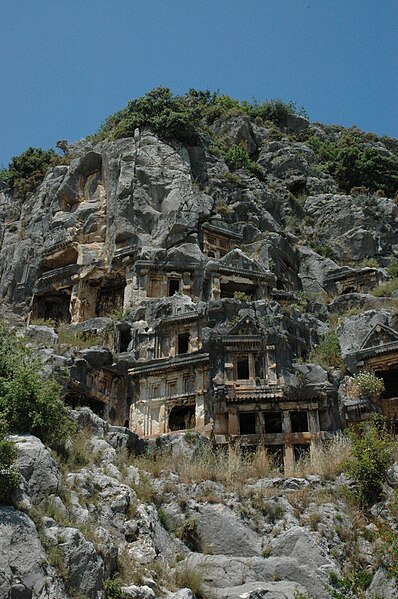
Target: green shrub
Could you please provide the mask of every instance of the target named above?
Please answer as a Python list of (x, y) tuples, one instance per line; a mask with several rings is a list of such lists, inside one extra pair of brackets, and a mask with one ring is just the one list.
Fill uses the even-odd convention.
[(49, 167), (60, 162), (60, 156), (52, 150), (44, 150), (40, 148), (30, 147), (20, 155), (12, 158), (8, 168), (3, 170), (0, 174), (0, 179), (6, 182), (14, 189), (16, 196), (24, 199), (28, 193), (34, 190), (42, 181)]
[(388, 297), (392, 295), (393, 291), (397, 290), (398, 288), (398, 278), (393, 278), (392, 280), (377, 286), (373, 288), (371, 292), (374, 296), (379, 297)]
[(20, 338), (0, 323), (0, 417), (4, 419), (11, 433), (29, 432), (39, 437), (45, 442), (57, 447), (72, 429), (71, 422), (67, 415), (65, 407), (61, 401), (59, 385), (54, 381), (43, 377), (40, 373), (40, 363), (34, 356), (31, 350), (25, 347), (23, 339)]
[(309, 136), (306, 142), (314, 151), (318, 160), (318, 170), (327, 172), (336, 178), (341, 188), (348, 193), (353, 189), (355, 194), (359, 190), (367, 189), (370, 193), (381, 190), (392, 198), (398, 187), (398, 152), (396, 146), (391, 147), (391, 155), (387, 155), (370, 142), (377, 141), (377, 137), (364, 133), (355, 127), (348, 129), (339, 128), (332, 139), (321, 140), (315, 135)]
[(244, 302), (249, 302), (253, 301), (253, 298), (248, 294), (244, 292), (240, 291), (235, 291), (234, 294), (234, 299)]
[(334, 588), (330, 589), (333, 599), (345, 599), (349, 597), (365, 597), (365, 591), (370, 585), (373, 577), (372, 573), (362, 569), (356, 569), (352, 568), (345, 576), (339, 577), (333, 570), (330, 574), (329, 580)]
[(213, 136), (212, 146), (218, 148), (217, 135), (208, 127), (219, 119), (246, 115), (262, 123), (272, 122), (279, 127), (285, 127), (287, 115), (296, 113), (295, 105), (291, 103), (285, 103), (280, 100), (269, 100), (263, 103), (240, 101), (218, 92), (202, 91), (191, 89), (183, 96), (174, 96), (170, 89), (165, 87), (159, 87), (150, 91), (142, 97), (130, 101), (125, 108), (108, 117), (96, 137), (104, 138), (108, 137), (119, 138), (132, 136), (136, 127), (148, 127), (161, 138), (168, 140), (173, 139), (186, 143), (197, 143), (201, 134)]
[(379, 397), (385, 388), (383, 379), (376, 376), (371, 373), (363, 372), (353, 377), (354, 383), (358, 393), (361, 398), (365, 398), (374, 399)]
[(320, 364), (322, 367), (327, 368), (331, 367), (338, 368), (342, 367), (342, 361), (339, 341), (336, 333), (332, 331), (325, 334), (322, 339), (313, 352), (310, 359)]
[(396, 258), (392, 258), (386, 269), (389, 275), (394, 279), (398, 279), (398, 261)]
[(7, 433), (5, 423), (0, 420), (0, 504), (9, 502), (11, 493), (18, 484), (20, 478), (17, 466), (14, 464), (17, 456), (17, 450), (15, 444), (5, 438)]
[(103, 588), (105, 592), (105, 599), (123, 599), (126, 597), (121, 588), (121, 582), (117, 579), (107, 579), (103, 581)]
[[(389, 577), (398, 580), (398, 534), (397, 530), (387, 526), (384, 526), (380, 535), (378, 552), (380, 560)], [(398, 490), (395, 490), (393, 496), (387, 504), (388, 509), (391, 522), (397, 521), (398, 509)]]
[(385, 419), (381, 415), (373, 414), (370, 420), (355, 427), (350, 430), (349, 435), (352, 441), (352, 454), (353, 458), (348, 465), (348, 470), (355, 482), (355, 493), (361, 505), (369, 505), (376, 501), (381, 495), (385, 478), (386, 472), (392, 460), (391, 457), (392, 443), (387, 432)]
[(225, 152), (225, 159), (228, 166), (230, 170), (236, 170), (242, 168), (248, 169), (250, 164), (250, 159), (248, 153), (246, 149), (243, 145), (239, 144), (238, 145), (234, 145)]

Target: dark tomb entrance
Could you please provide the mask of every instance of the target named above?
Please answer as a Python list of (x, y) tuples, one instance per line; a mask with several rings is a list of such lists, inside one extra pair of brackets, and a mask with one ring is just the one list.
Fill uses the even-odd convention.
[(248, 356), (238, 356), (236, 361), (237, 365), (237, 380), (248, 380), (249, 378), (249, 361)]
[(243, 412), (239, 414), (239, 421), (240, 433), (241, 435), (256, 434), (256, 413), (247, 413)]
[(273, 434), (282, 433), (282, 412), (264, 412), (264, 424), (265, 434)]
[(308, 432), (308, 417), (306, 411), (296, 411), (290, 412), (291, 428), (292, 432)]
[(396, 369), (392, 369), (380, 371), (375, 372), (375, 375), (384, 380), (385, 390), (382, 395), (382, 398), (389, 399), (398, 397), (398, 368), (394, 368)]
[(173, 279), (169, 279), (168, 286), (168, 295), (171, 296), (172, 296), (180, 291), (180, 279), (171, 278)]
[(195, 427), (195, 405), (189, 406), (177, 406), (173, 407), (170, 413), (169, 418), (169, 431), (174, 431), (190, 429)]
[(182, 333), (178, 335), (178, 354), (184, 354), (188, 353), (189, 347), (189, 343), (190, 335), (187, 331), (187, 333)]

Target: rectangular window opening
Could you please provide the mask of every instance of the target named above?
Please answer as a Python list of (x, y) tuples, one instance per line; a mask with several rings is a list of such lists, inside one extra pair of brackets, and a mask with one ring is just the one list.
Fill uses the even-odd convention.
[(172, 278), (170, 278), (168, 284), (168, 295), (171, 296), (172, 296), (180, 291), (180, 279)]
[(265, 434), (271, 434), (282, 433), (282, 412), (265, 412), (264, 416)]
[(256, 434), (256, 413), (247, 413), (243, 412), (239, 414), (240, 435)]
[(189, 349), (189, 343), (190, 335), (187, 331), (186, 333), (182, 333), (178, 335), (178, 346), (177, 350), (178, 350), (177, 354), (184, 354), (188, 353)]
[(239, 356), (236, 361), (237, 367), (237, 380), (248, 380), (249, 378), (249, 361), (248, 356)]
[(291, 428), (292, 432), (308, 432), (308, 420), (307, 411), (296, 411), (290, 412)]

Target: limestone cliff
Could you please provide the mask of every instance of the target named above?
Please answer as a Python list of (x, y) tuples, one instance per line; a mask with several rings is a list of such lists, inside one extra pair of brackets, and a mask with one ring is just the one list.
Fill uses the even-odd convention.
[[(294, 113), (275, 123), (236, 108), (223, 114), (206, 105), (206, 123), (197, 116), (167, 136), (160, 130), (116, 114), (101, 134), (68, 146), (66, 156), (51, 167), (38, 187), (22, 196), (14, 185), (0, 184), (0, 290), (2, 317), (21, 329), (43, 359), (43, 374), (56, 376), (62, 384), (63, 398), (80, 424), (96, 431), (90, 446), (95, 458), (81, 470), (68, 473), (62, 483), (69, 499), (59, 496), (60, 474), (50, 455), (40, 462), (47, 478), (42, 490), (27, 469), (22, 494), (25, 510), (41, 504), (39, 519), (45, 529), (35, 541), (35, 565), (23, 545), (36, 526), (28, 516), (12, 508), (3, 508), (4, 557), (14, 530), (18, 530), (17, 548), (0, 572), (0, 597), (67, 597), (71, 589), (90, 598), (103, 597), (102, 582), (121, 572), (117, 559), (124, 561), (125, 594), (131, 598), (163, 596), (178, 580), (178, 570), (202, 571), (206, 591), (197, 591), (196, 597), (335, 597), (328, 583), (341, 575), (355, 543), (363, 555), (355, 564), (371, 571), (369, 597), (396, 597), (371, 544), (369, 522), (355, 534), (355, 515), (346, 513), (348, 503), (336, 496), (349, 481), (343, 477), (327, 485), (328, 501), (319, 499), (323, 480), (315, 476), (292, 478), (305, 460), (314, 463), (322, 448), (333, 442), (347, 425), (367, 419), (372, 412), (382, 413), (394, 427), (398, 421), (398, 205), (391, 192), (398, 176), (392, 168), (398, 159), (396, 141), (312, 123)], [(201, 443), (221, 450), (266, 451), (272, 476), (244, 484), (244, 492), (223, 482), (185, 480), (181, 471), (157, 476), (122, 463), (128, 453), (142, 453), (143, 445), (143, 437), (147, 448), (164, 443), (174, 456), (174, 444)], [(45, 558), (45, 553), (58, 544), (69, 572), (68, 585)], [(345, 142), (366, 157), (367, 170), (347, 164)], [(384, 392), (370, 393), (355, 375), (362, 373), (382, 381)], [(45, 451), (30, 440), (16, 439), (23, 455)], [(151, 566), (150, 574), (129, 578), (125, 569)], [(307, 493), (305, 505), (296, 504), (292, 491)], [(338, 522), (351, 533), (349, 540), (334, 532)], [(161, 583), (154, 581), (154, 563), (162, 563)], [(396, 470), (391, 469), (389, 495), (396, 486)], [(146, 499), (138, 490), (148, 483), (152, 491)], [(169, 596), (192, 598), (187, 589)], [(23, 566), (16, 564), (21, 550)], [(326, 154), (333, 146), (336, 157)]]

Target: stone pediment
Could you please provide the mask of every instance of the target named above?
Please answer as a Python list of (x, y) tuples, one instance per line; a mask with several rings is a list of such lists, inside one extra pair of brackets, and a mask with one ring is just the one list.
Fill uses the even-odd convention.
[(365, 338), (362, 344), (361, 349), (362, 350), (385, 345), (394, 342), (398, 342), (398, 332), (391, 328), (385, 325), (377, 324), (371, 330)]
[(263, 273), (265, 271), (256, 260), (250, 258), (246, 255), (239, 249), (233, 249), (227, 254), (222, 258), (218, 261), (221, 267), (233, 269), (250, 271)]
[(242, 317), (229, 331), (228, 334), (230, 336), (257, 336), (261, 335), (261, 331), (258, 326), (255, 320), (249, 316)]

